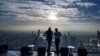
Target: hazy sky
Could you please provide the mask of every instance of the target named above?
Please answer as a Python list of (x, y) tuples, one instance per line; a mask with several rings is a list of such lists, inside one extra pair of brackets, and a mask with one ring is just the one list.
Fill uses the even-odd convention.
[(25, 30), (23, 31), (39, 30), (37, 29), (45, 30), (49, 27), (56, 28), (54, 27), (58, 27), (61, 31), (95, 31), (100, 30), (100, 0), (0, 0), (0, 30), (15, 30), (22, 31)]

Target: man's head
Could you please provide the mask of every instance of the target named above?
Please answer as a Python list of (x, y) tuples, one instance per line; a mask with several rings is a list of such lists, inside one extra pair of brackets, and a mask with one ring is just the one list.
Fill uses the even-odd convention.
[(58, 28), (55, 28), (55, 31), (58, 32)]
[(51, 27), (49, 27), (48, 30), (51, 31)]

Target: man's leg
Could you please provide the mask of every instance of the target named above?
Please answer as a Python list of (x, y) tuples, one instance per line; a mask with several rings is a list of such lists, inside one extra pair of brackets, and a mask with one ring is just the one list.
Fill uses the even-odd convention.
[(55, 41), (56, 49), (56, 53), (59, 54), (59, 39), (56, 39)]
[(57, 47), (58, 46), (57, 48), (58, 52), (59, 55), (59, 45), (60, 39), (58, 39)]
[(55, 38), (55, 42), (56, 54), (57, 52), (57, 40)]
[(47, 47), (48, 51), (47, 49), (47, 55), (50, 56), (50, 50), (52, 41), (50, 39), (48, 42), (48, 49)]

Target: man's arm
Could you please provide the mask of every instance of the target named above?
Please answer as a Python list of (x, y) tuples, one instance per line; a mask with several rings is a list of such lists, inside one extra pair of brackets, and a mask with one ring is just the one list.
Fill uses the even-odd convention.
[(60, 34), (60, 36), (62, 36), (61, 32), (59, 32)]
[(47, 30), (43, 35), (44, 37), (47, 33)]

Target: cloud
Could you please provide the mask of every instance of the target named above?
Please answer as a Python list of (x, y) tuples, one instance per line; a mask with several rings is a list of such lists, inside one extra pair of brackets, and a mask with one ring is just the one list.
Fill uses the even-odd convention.
[[(97, 4), (93, 2), (85, 1), (84, 2), (81, 0), (0, 0), (0, 26), (2, 26), (2, 30), (4, 29), (17, 30), (15, 29), (20, 30), (33, 30), (34, 27), (36, 31), (37, 29), (41, 28), (40, 27), (44, 29), (47, 29), (45, 28), (50, 26), (53, 27), (58, 27), (60, 26), (64, 31), (64, 29), (71, 30), (77, 30), (75, 29), (80, 30), (83, 28), (85, 29), (83, 30), (89, 29), (91, 28), (94, 27), (95, 28), (93, 25), (89, 25), (88, 26), (86, 29), (85, 28), (88, 25), (85, 25), (84, 24), (89, 24), (90, 23), (95, 24), (99, 24), (100, 22), (100, 16), (96, 14), (95, 15), (94, 13), (96, 13), (95, 8), (90, 9), (93, 6), (98, 6)], [(89, 11), (86, 11), (88, 13), (85, 13), (85, 11), (84, 9), (88, 8), (87, 9), (91, 10)], [(58, 19), (56, 20), (52, 19), (54, 18)], [(92, 12), (91, 13), (89, 12), (93, 11), (93, 13)], [(81, 25), (77, 25), (79, 24)], [(83, 24), (82, 26), (81, 24)], [(90, 28), (88, 28), (88, 27), (90, 27)], [(91, 27), (90, 26), (91, 26), (93, 27)], [(98, 27), (99, 29), (99, 26)]]
[(79, 8), (65, 8), (67, 9), (63, 9), (59, 12), (60, 16), (65, 16), (68, 17), (66, 16), (71, 17), (76, 16), (80, 14), (81, 12), (77, 9)]
[(85, 3), (81, 2), (80, 2), (76, 3), (76, 4), (82, 7), (87, 7), (87, 8), (92, 6), (96, 6), (97, 4), (90, 2), (92, 3), (88, 2), (83, 2)]
[(100, 10), (97, 11), (100, 13)]
[[(59, 19), (62, 23), (64, 21), (66, 22), (68, 20), (73, 20), (71, 19), (75, 20), (79, 19), (81, 20), (91, 18), (95, 19), (96, 18), (98, 17), (94, 15), (89, 16), (91, 15), (88, 16), (86, 13), (86, 15), (82, 15), (85, 13), (80, 11), (78, 7), (73, 7), (73, 3), (74, 5), (76, 4), (78, 6), (87, 7), (96, 6), (96, 5), (95, 3), (85, 2), (84, 3), (80, 0), (24, 0), (26, 1), (22, 0), (4, 0), (4, 1), (2, 0), (1, 3), (2, 3), (2, 7), (0, 7), (1, 8), (0, 10), (4, 10), (3, 11), (0, 16), (0, 17), (5, 18), (13, 19), (12, 18), (14, 19), (12, 20), (27, 21), (46, 21), (50, 22), (46, 19), (50, 16), (50, 12), (54, 12), (53, 16), (55, 14), (57, 15), (55, 15), (57, 18), (59, 23)], [(65, 7), (65, 8), (63, 7), (64, 5)], [(1, 16), (3, 15), (5, 16)], [(5, 12), (6, 11), (8, 12)]]
[[(41, 5), (41, 3), (38, 2), (38, 3), (36, 2), (36, 4), (34, 3), (33, 4), (26, 4), (26, 3), (12, 3), (12, 2), (4, 2), (4, 6), (2, 7), (2, 9), (1, 9), (2, 13), (1, 13), (2, 15), (0, 15), (1, 16), (4, 14), (6, 19), (8, 14), (11, 17), (10, 15), (13, 13), (14, 15), (16, 15), (16, 18), (14, 18), (15, 20), (18, 19), (19, 20), (21, 18), (22, 21), (22, 18), (23, 18), (23, 20), (26, 20), (26, 18), (28, 19), (31, 20), (30, 18), (33, 18), (34, 21), (34, 18), (36, 18), (36, 17), (43, 17), (44, 14), (43, 13), (44, 13), (44, 8), (47, 8), (48, 6), (45, 5)], [(25, 17), (24, 15), (26, 15)], [(22, 17), (23, 15), (24, 17)], [(6, 3), (6, 6), (5, 3)], [(37, 5), (37, 6), (34, 5)], [(40, 7), (42, 7), (40, 8)], [(28, 18), (28, 17), (30, 17)], [(29, 3), (29, 2), (28, 2)], [(38, 6), (38, 7), (37, 7)], [(6, 8), (5, 8), (6, 7)], [(42, 8), (43, 8), (43, 9)], [(27, 16), (27, 17), (26, 16)], [(13, 18), (13, 17), (12, 17)], [(22, 17), (22, 18), (21, 17)], [(26, 17), (26, 18), (25, 18)], [(36, 20), (37, 20), (37, 19)]]

